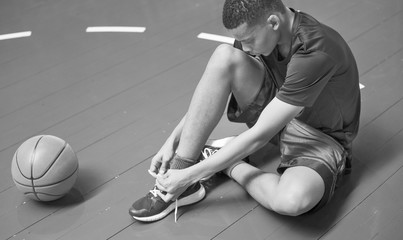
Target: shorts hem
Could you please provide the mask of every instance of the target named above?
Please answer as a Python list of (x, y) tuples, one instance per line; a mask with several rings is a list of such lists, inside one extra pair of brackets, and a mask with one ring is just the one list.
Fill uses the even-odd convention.
[(281, 162), (277, 169), (278, 173), (282, 174), (287, 168), (299, 166), (304, 166), (310, 168), (319, 174), (323, 180), (325, 185), (325, 191), (322, 198), (317, 205), (316, 205), (310, 210), (306, 213), (311, 213), (317, 211), (328, 203), (331, 199), (333, 195), (336, 186), (337, 174), (334, 174), (332, 170), (324, 163), (319, 160), (314, 159), (310, 158), (299, 157), (291, 160), (287, 162)]

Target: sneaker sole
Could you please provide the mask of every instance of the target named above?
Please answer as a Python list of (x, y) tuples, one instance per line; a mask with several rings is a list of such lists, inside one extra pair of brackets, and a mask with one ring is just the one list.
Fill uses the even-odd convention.
[[(196, 203), (200, 201), (205, 197), (206, 193), (205, 189), (203, 185), (201, 185), (199, 190), (196, 192), (186, 197), (179, 199), (178, 200), (178, 208), (184, 206)], [(163, 211), (159, 214), (147, 217), (140, 217), (132, 216), (134, 219), (139, 221), (146, 222), (150, 222), (157, 221), (162, 219), (172, 212), (175, 208), (175, 201), (174, 201)]]

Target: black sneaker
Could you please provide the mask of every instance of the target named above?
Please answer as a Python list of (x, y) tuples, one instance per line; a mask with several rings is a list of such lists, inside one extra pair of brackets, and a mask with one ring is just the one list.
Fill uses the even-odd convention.
[[(223, 147), (229, 142), (235, 138), (235, 136), (231, 136), (233, 137), (229, 137), (221, 139), (209, 139), (201, 151), (200, 158), (199, 156), (198, 162), (200, 162), (206, 159), (217, 152), (217, 151)], [(210, 175), (201, 179), (200, 181), (206, 181), (210, 179), (210, 178), (215, 175), (214, 174)]]
[[(198, 162), (200, 162), (206, 159), (217, 152), (220, 148), (214, 147), (215, 146), (205, 145), (201, 151), (200, 158), (199, 156)], [(214, 174), (207, 176), (199, 180), (202, 181), (206, 181), (210, 179), (211, 177), (215, 175), (215, 172)]]
[[(173, 200), (166, 202), (156, 193), (159, 192), (166, 194), (160, 190), (155, 186), (145, 197), (141, 198), (135, 202), (129, 210), (129, 214), (135, 219), (140, 221), (147, 222), (157, 221), (165, 217), (176, 208), (179, 207), (192, 204), (201, 201), (204, 197), (206, 193), (203, 185), (199, 183), (195, 183), (187, 188), (178, 198), (177, 200)], [(176, 222), (176, 215), (175, 220)]]
[(228, 138), (218, 139), (209, 139), (206, 143), (202, 150), (198, 160), (198, 162), (200, 162), (206, 159), (217, 152), (218, 150), (224, 146), (229, 142), (235, 138), (236, 137), (226, 137)]

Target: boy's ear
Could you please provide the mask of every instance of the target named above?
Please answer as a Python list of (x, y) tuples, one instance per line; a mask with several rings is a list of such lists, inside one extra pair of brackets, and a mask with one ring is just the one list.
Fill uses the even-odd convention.
[(278, 16), (273, 14), (274, 15), (270, 15), (267, 20), (267, 24), (269, 24), (273, 30), (278, 30), (280, 24), (280, 20)]

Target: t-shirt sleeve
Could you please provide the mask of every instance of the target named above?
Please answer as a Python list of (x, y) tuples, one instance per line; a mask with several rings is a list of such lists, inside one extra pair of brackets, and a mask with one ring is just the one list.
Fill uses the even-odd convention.
[(313, 105), (319, 95), (332, 76), (333, 76), (337, 69), (337, 65), (329, 56), (322, 52), (314, 52), (306, 54), (295, 54), (291, 59), (288, 65), (286, 77), (284, 84), (280, 88), (276, 96), (279, 99), (285, 102), (293, 105), (309, 107)]

